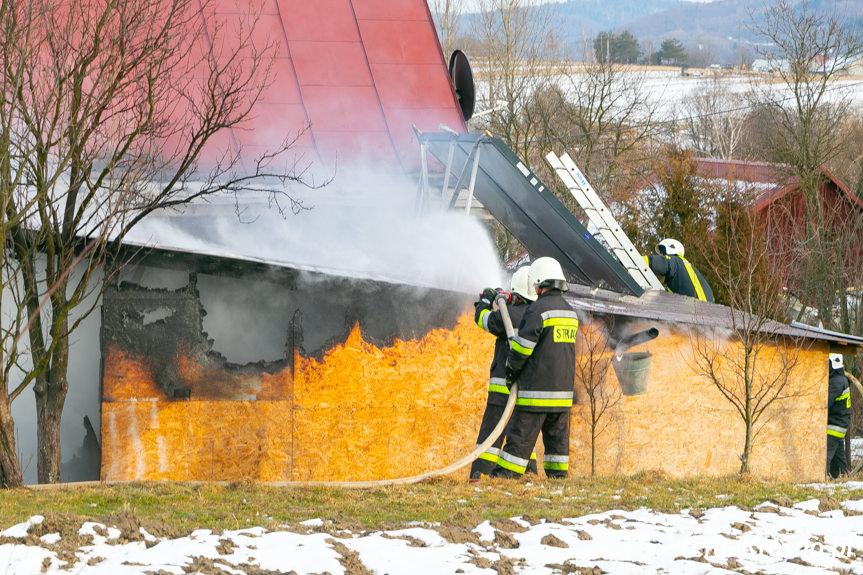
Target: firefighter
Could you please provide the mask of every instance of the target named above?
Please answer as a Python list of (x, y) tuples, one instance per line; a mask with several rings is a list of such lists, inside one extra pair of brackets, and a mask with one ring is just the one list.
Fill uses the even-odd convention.
[(532, 449), (541, 430), (544, 447), (543, 467), (547, 477), (565, 478), (568, 474), (570, 413), (574, 394), (576, 332), (578, 328), (578, 320), (575, 312), (561, 296), (568, 286), (559, 262), (551, 257), (541, 257), (531, 264), (529, 272), (529, 283), (534, 286), (538, 297), (525, 311), (513, 340), (506, 367), (507, 386), (518, 380), (519, 387), (515, 410), (506, 431), (505, 443), (493, 473), (493, 477), (519, 477), (526, 471)]
[(666, 238), (659, 242), (656, 247), (657, 255), (644, 255), (647, 264), (656, 275), (663, 279), (667, 290), (671, 292), (696, 298), (703, 301), (713, 302), (714, 298), (710, 286), (696, 267), (684, 258), (684, 247), (681, 242), (670, 238)]
[(850, 389), (848, 380), (844, 372), (844, 363), (842, 354), (830, 353), (829, 358), (828, 409), (827, 430), (827, 472), (833, 479), (849, 471), (845, 453), (845, 436), (850, 420)]
[[(475, 304), (475, 320), (480, 328), (496, 336), (493, 359), (491, 365), (487, 403), (481, 422), (477, 440), (477, 446), (483, 442), (501, 419), (509, 396), (509, 390), (505, 382), (505, 369), (510, 347), (509, 342), (501, 314), (494, 304), (498, 291), (487, 288)], [(536, 292), (528, 281), (529, 267), (525, 266), (518, 269), (512, 276), (510, 283), (510, 299), (507, 305), (507, 309), (514, 328), (518, 325), (528, 304), (536, 299)], [(470, 472), (470, 479), (475, 480), (490, 475), (497, 464), (500, 448), (503, 442), (504, 433), (491, 446), (473, 462)], [(535, 452), (528, 468), (528, 472), (536, 472)]]

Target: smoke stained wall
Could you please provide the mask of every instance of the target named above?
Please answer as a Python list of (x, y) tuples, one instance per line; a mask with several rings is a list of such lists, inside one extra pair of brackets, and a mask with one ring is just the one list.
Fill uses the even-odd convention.
[[(477, 363), (471, 360), (487, 337), (472, 321), (472, 298), (452, 292), (287, 270), (271, 270), (247, 264), (242, 270), (229, 263), (220, 275), (208, 264), (208, 274), (191, 271), (189, 284), (177, 290), (145, 288), (127, 281), (106, 290), (103, 329), (104, 385), (102, 479), (255, 480), (329, 479), (402, 475), (406, 468), (428, 467), (430, 454), (447, 455), (453, 445), (473, 445), (475, 426), (484, 395), (491, 345)], [(278, 314), (264, 321), (259, 311), (247, 321), (236, 321), (236, 314), (251, 307), (232, 308), (231, 299), (268, 294)], [(243, 339), (260, 342), (246, 350), (283, 350), (278, 358), (242, 364), (230, 360), (247, 352), (222, 354)], [(220, 330), (214, 339), (204, 319), (227, 311), (231, 311), (212, 324)], [(149, 313), (165, 309), (159, 320), (144, 322)], [(358, 467), (339, 462), (372, 458)], [(429, 445), (421, 450), (406, 449), (413, 441)], [(149, 255), (147, 268), (154, 268), (158, 254)], [(180, 265), (172, 256), (169, 265)]]
[[(179, 480), (340, 481), (403, 477), (436, 469), (457, 460), (473, 448), (485, 399), (493, 339), (474, 324), (470, 297), (456, 293), (287, 270), (269, 271), (260, 269), (241, 274), (250, 285), (272, 286), (289, 294), (273, 296), (294, 311), (284, 329), (285, 355), (279, 360), (237, 365), (215, 350), (215, 340), (204, 329), (205, 306), (197, 294), (198, 273), (190, 273), (190, 284), (178, 290), (153, 290), (125, 283), (105, 294), (102, 479), (109, 480), (160, 479)], [(660, 336), (631, 349), (651, 352), (653, 359), (643, 392), (623, 395), (608, 415), (597, 443), (598, 474), (631, 474), (655, 469), (675, 476), (730, 475), (738, 471), (743, 427), (733, 407), (693, 369), (690, 335), (670, 322), (633, 322), (626, 327), (633, 331), (656, 327)], [(823, 475), (825, 408), (819, 377), (824, 376), (824, 344), (802, 350), (800, 370), (792, 380), (794, 401), (777, 403), (766, 416), (752, 460), (755, 476), (799, 480), (818, 480)], [(589, 408), (583, 391), (575, 381), (579, 399), (572, 411), (570, 473), (589, 475), (590, 447)], [(173, 312), (150, 324), (133, 319), (165, 306)], [(610, 369), (605, 384), (610, 394), (625, 387)], [(224, 286), (236, 285), (238, 269), (229, 265)], [(735, 341), (717, 342), (728, 355), (735, 353)], [(210, 281), (217, 285), (225, 278), (209, 268)], [(342, 318), (342, 322), (310, 320), (319, 317)], [(596, 329), (596, 325), (585, 321), (580, 330)], [(225, 337), (254, 337), (246, 331)], [(121, 322), (123, 330), (110, 333)], [(270, 325), (263, 332), (278, 332)]]

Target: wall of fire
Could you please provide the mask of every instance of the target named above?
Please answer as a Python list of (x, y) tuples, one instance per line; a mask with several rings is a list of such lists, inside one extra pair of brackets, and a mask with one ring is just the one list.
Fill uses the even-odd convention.
[[(173, 287), (151, 278), (165, 276), (165, 270), (138, 266), (137, 274), (104, 293), (102, 339), (102, 480), (192, 480), (335, 481), (382, 479), (410, 476), (446, 466), (473, 450), (484, 402), (493, 340), (473, 323), (471, 298), (450, 292), (300, 272), (226, 274), (173, 271)], [(693, 369), (690, 333), (671, 325), (652, 323), (661, 336), (630, 351), (651, 351), (652, 357), (645, 392), (634, 395), (622, 394), (614, 370), (608, 369), (604, 390), (614, 398), (596, 437), (596, 472), (602, 474), (660, 470), (673, 475), (722, 475), (737, 472), (743, 441), (742, 422), (733, 407)], [(823, 477), (826, 412), (826, 349), (805, 350), (792, 387), (796, 397), (769, 410), (753, 456), (753, 470), (758, 475), (813, 480)], [(579, 400), (572, 413), (571, 471), (578, 475), (590, 474), (591, 437), (589, 409), (584, 387), (576, 384)]]

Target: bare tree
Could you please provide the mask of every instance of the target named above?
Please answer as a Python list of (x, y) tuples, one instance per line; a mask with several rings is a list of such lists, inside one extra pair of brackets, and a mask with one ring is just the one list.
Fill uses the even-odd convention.
[(777, 159), (791, 165), (809, 193), (813, 195), (817, 182), (816, 171), (845, 145), (835, 137), (849, 111), (850, 101), (842, 98), (830, 98), (832, 80), (841, 73), (847, 61), (863, 51), (863, 37), (851, 23), (836, 15), (824, 14), (810, 7), (808, 1), (793, 3), (786, 0), (779, 0), (766, 8), (763, 19), (754, 19), (754, 30), (769, 41), (771, 47), (761, 50), (762, 55), (779, 62), (776, 71), (784, 86), (784, 90), (776, 90), (766, 83), (759, 95), (760, 102), (771, 110), (776, 121), (774, 136), (770, 141), (771, 149)]
[(607, 385), (607, 378), (614, 351), (608, 347), (608, 334), (611, 330), (611, 326), (600, 328), (601, 320), (591, 321), (588, 326), (578, 332), (579, 342), (576, 366), (576, 382), (580, 387), (587, 403), (587, 410), (579, 412), (590, 428), (591, 462), (591, 476), (596, 474), (596, 440), (608, 427), (612, 420), (607, 416), (619, 403), (621, 396), (620, 386)]
[(754, 206), (755, 193), (752, 189), (744, 193), (729, 186), (719, 207), (714, 240), (703, 247), (709, 250), (708, 260), (713, 267), (719, 287), (724, 291), (729, 310), (729, 326), (727, 330), (714, 329), (708, 333), (699, 328), (693, 329), (692, 340), (695, 369), (711, 382), (733, 407), (744, 424), (745, 434), (740, 473), (747, 474), (750, 470), (751, 455), (759, 431), (771, 415), (776, 404), (801, 395), (801, 388), (790, 384), (796, 382), (795, 371), (799, 363), (803, 342), (779, 338), (771, 332), (777, 325), (775, 319), (784, 320), (787, 308), (780, 279), (771, 272), (768, 262), (768, 250)]
[[(69, 337), (95, 305), (103, 277), (111, 278), (121, 264), (117, 248), (128, 232), (148, 214), (215, 194), (267, 193), (282, 208), (297, 208), (285, 185), (304, 181), (304, 173), (286, 153), (296, 134), (255, 159), (227, 150), (205, 170), (198, 160), (212, 136), (247, 119), (271, 77), (272, 44), (252, 40), (257, 15), (249, 13), (231, 30), (208, 3), (195, 0), (114, 0), (80, 5), (39, 0), (0, 0), (3, 99), (0, 108), (0, 195), (3, 201), (4, 277), (20, 312), (3, 318), (4, 344), (26, 331), (29, 367), (0, 406), (2, 478), (8, 486), (20, 484), (20, 471), (6, 465), (14, 450), (8, 404), (31, 383), (36, 396), (38, 436), (38, 480), (43, 483), (60, 481), (60, 420), (68, 390)], [(3, 389), (9, 389), (11, 366), (21, 361), (21, 350), (14, 347), (4, 356)]]
[(850, 99), (843, 98), (833, 81), (840, 74), (848, 61), (863, 50), (863, 35), (850, 21), (836, 14), (827, 14), (814, 10), (806, 0), (798, 4), (780, 0), (767, 8), (761, 23), (754, 28), (776, 48), (769, 56), (779, 63), (777, 72), (782, 81), (782, 90), (767, 85), (757, 96), (763, 109), (764, 145), (771, 152), (773, 159), (789, 167), (789, 180), (794, 179), (804, 198), (803, 209), (799, 215), (796, 256), (799, 264), (787, 278), (790, 289), (801, 301), (817, 309), (826, 326), (837, 327), (829, 324), (836, 294), (845, 292), (843, 272), (831, 263), (835, 260), (835, 230), (829, 226), (821, 191), (825, 178), (822, 169), (840, 154), (846, 146), (856, 144), (841, 137), (853, 133), (842, 130), (851, 112)]
[(728, 87), (719, 77), (715, 75), (700, 82), (698, 88), (684, 100), (684, 109), (687, 117), (685, 122), (688, 139), (700, 155), (716, 158), (733, 159), (740, 145), (747, 116), (745, 109), (746, 100), (742, 95), (731, 92)]
[[(534, 148), (542, 158), (550, 151), (557, 153), (562, 149), (567, 150), (606, 202), (612, 204), (637, 175), (646, 172), (651, 163), (643, 160), (653, 154), (646, 153), (659, 133), (659, 124), (652, 122), (656, 105), (643, 89), (644, 73), (623, 65), (608, 62), (572, 64), (561, 70), (556, 82), (539, 90), (523, 114), (534, 118), (542, 137), (538, 138)], [(557, 187), (556, 192), (564, 204), (575, 213), (580, 213), (580, 208), (566, 191)], [(544, 163), (536, 164), (536, 172), (550, 184), (556, 181), (552, 174), (545, 174)]]
[[(863, 151), (857, 146), (847, 146), (840, 151), (839, 155), (826, 163), (829, 169), (856, 194), (863, 195)], [(852, 111), (842, 128), (842, 133), (839, 137), (843, 142), (856, 142), (863, 141), (863, 110), (857, 108)]]
[(536, 5), (526, 0), (479, 0), (480, 10), (473, 35), (481, 40), (484, 52), (484, 65), (477, 68), (476, 79), (489, 87), (478, 96), (479, 109), (492, 110), (501, 105), (502, 109), (477, 119), (473, 123), (474, 128), (485, 128), (506, 141), (518, 156), (530, 162), (531, 141), (538, 136), (538, 125), (523, 113), (536, 93), (552, 81), (557, 69), (555, 65), (559, 55), (556, 40), (557, 22), (554, 16), (555, 6), (551, 4)]
[(628, 66), (611, 63), (587, 63), (579, 70), (574, 70), (565, 77), (564, 88), (568, 93), (568, 105), (563, 107), (567, 132), (557, 134), (570, 140), (570, 145), (576, 149), (575, 157), (597, 188), (603, 190), (615, 187), (617, 172), (624, 168), (632, 169), (644, 146), (658, 135), (659, 124), (653, 122), (658, 103), (644, 90), (645, 73)]
[(461, 37), (461, 17), (464, 11), (464, 0), (430, 0), (429, 5), (437, 23), (442, 51), (445, 57), (448, 57), (455, 49)]
[[(531, 102), (548, 86), (553, 84), (558, 67), (559, 51), (556, 38), (559, 25), (555, 15), (555, 6), (550, 3), (537, 5), (529, 0), (478, 0), (479, 12), (472, 20), (473, 24), (469, 32), (478, 46), (475, 52), (480, 57), (474, 59), (474, 76), (479, 88), (477, 92), (477, 112), (469, 123), (472, 130), (487, 130), (506, 142), (519, 157), (532, 166), (544, 166), (540, 149), (535, 143), (544, 139), (544, 123), (530, 110)], [(495, 222), (489, 225), (500, 253), (505, 258), (515, 255), (521, 247), (509, 231)]]

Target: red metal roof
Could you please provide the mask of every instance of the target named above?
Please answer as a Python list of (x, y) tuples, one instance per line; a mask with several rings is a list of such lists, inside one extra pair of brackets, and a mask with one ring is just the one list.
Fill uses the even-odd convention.
[(734, 160), (728, 160), (708, 158), (697, 158), (697, 173), (702, 177), (754, 183), (777, 183), (786, 178), (787, 167), (765, 162), (753, 162)]
[(204, 18), (218, 18), (238, 25), (253, 10), (261, 13), (254, 30), (254, 38), (276, 42), (275, 82), (265, 90), (248, 123), (214, 139), (206, 152), (215, 157), (228, 146), (242, 145), (244, 160), (278, 146), (286, 136), (294, 136), (310, 124), (310, 129), (300, 137), (292, 151), (326, 168), (356, 166), (393, 171), (412, 170), (419, 166), (419, 148), (411, 126), (424, 131), (437, 131), (442, 123), (459, 132), (467, 132), (426, 0), (215, 0), (215, 14)]

